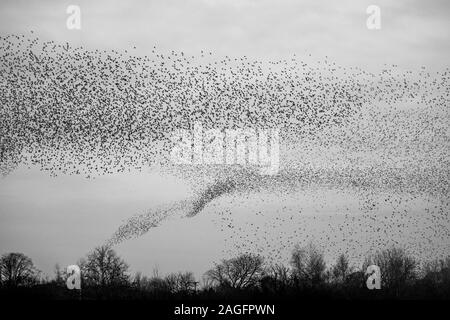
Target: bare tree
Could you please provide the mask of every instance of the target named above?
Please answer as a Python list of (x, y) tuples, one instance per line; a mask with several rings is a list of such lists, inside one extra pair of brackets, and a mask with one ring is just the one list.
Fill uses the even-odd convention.
[(163, 279), (158, 276), (147, 277), (147, 276), (141, 274), (141, 272), (137, 272), (134, 277), (132, 283), (133, 287), (137, 288), (137, 289), (145, 291), (156, 294), (161, 294), (170, 293), (170, 289), (166, 279)]
[(222, 286), (227, 286), (238, 289), (248, 288), (256, 284), (264, 272), (264, 261), (262, 257), (258, 255), (247, 254), (243, 254), (235, 258), (223, 260), (212, 269), (207, 272), (206, 275), (209, 279)]
[(175, 293), (186, 293), (191, 292), (196, 290), (197, 283), (192, 272), (179, 272), (177, 273), (173, 273), (166, 276), (165, 280), (170, 292)]
[(215, 284), (215, 281), (212, 279), (206, 274), (204, 274), (201, 279), (201, 286), (202, 290), (208, 290), (208, 291), (213, 289)]
[(86, 260), (81, 260), (80, 265), (83, 279), (87, 284), (99, 286), (103, 287), (113, 285), (119, 285), (127, 283), (129, 279), (129, 275), (127, 274), (128, 266), (123, 259), (118, 256), (114, 250), (107, 246), (101, 246), (96, 248), (87, 256)]
[(369, 264), (375, 264), (380, 268), (381, 274), (381, 286), (391, 291), (396, 295), (398, 295), (403, 286), (408, 284), (416, 278), (417, 261), (412, 257), (408, 256), (403, 249), (395, 248), (391, 248), (376, 253), (365, 262), (364, 269), (366, 269)]
[(266, 268), (266, 274), (261, 280), (261, 288), (265, 291), (276, 292), (281, 291), (287, 288), (291, 283), (290, 271), (289, 268), (281, 264), (275, 264)]
[(54, 282), (59, 285), (61, 285), (65, 284), (65, 278), (64, 273), (61, 269), (60, 265), (57, 263), (54, 268), (55, 275)]
[(132, 286), (138, 289), (143, 289), (145, 284), (146, 284), (147, 280), (148, 280), (146, 276), (143, 276), (141, 272), (136, 272), (134, 276), (132, 281), (131, 282)]
[(347, 279), (349, 275), (353, 272), (353, 268), (350, 266), (348, 258), (345, 254), (341, 254), (338, 258), (335, 265), (333, 267), (331, 271), (334, 280), (338, 283), (344, 283)]
[(317, 247), (310, 243), (307, 247), (301, 247), (298, 245), (294, 247), (291, 258), (291, 264), (293, 268), (293, 272), (294, 276), (297, 280), (305, 282), (306, 284), (315, 285), (321, 283), (325, 280), (326, 276), (326, 265), (323, 254)]
[(307, 272), (307, 267), (306, 267), (308, 259), (306, 249), (301, 247), (297, 244), (292, 251), (291, 259), (290, 263), (293, 268), (293, 271), (297, 277), (302, 278), (306, 278)]
[(289, 268), (281, 264), (277, 264), (270, 266), (268, 270), (269, 275), (279, 283), (285, 285), (289, 284), (289, 278), (290, 272)]
[(32, 260), (28, 257), (21, 253), (9, 253), (3, 255), (0, 259), (0, 278), (2, 283), (8, 286), (15, 286), (28, 285), (37, 282), (38, 270), (34, 266)]
[(433, 287), (434, 289), (444, 287), (450, 292), (450, 256), (443, 259), (438, 259), (431, 261), (425, 263), (422, 270), (422, 275), (425, 282), (429, 283), (430, 287)]

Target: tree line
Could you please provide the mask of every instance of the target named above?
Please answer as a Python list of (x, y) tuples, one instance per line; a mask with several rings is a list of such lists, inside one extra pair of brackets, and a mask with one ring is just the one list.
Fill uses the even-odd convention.
[[(367, 257), (361, 266), (353, 266), (346, 254), (341, 254), (331, 266), (327, 266), (323, 252), (312, 243), (305, 246), (296, 245), (292, 251), (288, 265), (266, 262), (262, 256), (250, 253), (246, 253), (218, 262), (199, 279), (195, 279), (193, 272), (179, 272), (161, 276), (156, 268), (150, 276), (138, 272), (131, 276), (128, 264), (112, 248), (105, 246), (97, 247), (78, 262), (81, 272), (82, 290), (68, 290), (66, 286), (67, 274), (56, 264), (54, 277), (50, 279), (43, 277), (30, 258), (21, 253), (6, 253), (0, 257), (0, 297), (7, 298), (70, 299), (237, 299), (245, 298), (308, 299), (320, 298), (345, 299), (450, 299), (450, 256), (442, 259), (420, 263), (402, 249), (394, 247), (379, 251)], [(369, 290), (366, 285), (367, 277), (366, 270), (369, 265), (377, 265), (381, 271), (381, 290)]]

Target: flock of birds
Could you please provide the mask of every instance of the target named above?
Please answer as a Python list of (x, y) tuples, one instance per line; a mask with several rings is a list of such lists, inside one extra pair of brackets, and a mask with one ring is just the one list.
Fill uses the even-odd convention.
[[(36, 166), (52, 175), (73, 174), (94, 178), (100, 175), (158, 166), (191, 182), (197, 195), (193, 198), (133, 216), (118, 229), (107, 242), (111, 246), (144, 234), (175, 212), (191, 217), (214, 206), (215, 200), (225, 195), (234, 199), (265, 193), (277, 194), (279, 206), (269, 225), (248, 221), (239, 226), (232, 225), (232, 208), (217, 208), (223, 230), (229, 232), (231, 252), (255, 251), (277, 259), (283, 248), (291, 247), (299, 238), (317, 234), (315, 240), (330, 250), (345, 242), (348, 252), (360, 248), (360, 241), (365, 241), (368, 251), (388, 245), (401, 244), (420, 256), (448, 254), (450, 235), (449, 196), (449, 171), (450, 69), (430, 73), (424, 66), (419, 71), (402, 71), (396, 66), (387, 66), (377, 74), (355, 67), (342, 67), (328, 59), (312, 64), (295, 57), (273, 61), (259, 61), (246, 57), (216, 57), (211, 53), (201, 52), (199, 57), (180, 52), (160, 53), (155, 47), (148, 55), (140, 56), (129, 50), (90, 50), (52, 41), (42, 41), (29, 35), (8, 35), (0, 38), (0, 172), (6, 176), (19, 165)], [(192, 130), (195, 123), (201, 123), (204, 128), (226, 129), (239, 128), (279, 128), (281, 137), (281, 167), (278, 176), (261, 176), (250, 166), (181, 166), (171, 164), (169, 155), (174, 143), (172, 133), (179, 129)], [(329, 189), (342, 191), (342, 196), (357, 195), (358, 206), (325, 216), (302, 214), (313, 207), (302, 208), (302, 198), (291, 208), (283, 207), (283, 199), (298, 194), (314, 194), (318, 197), (313, 206), (323, 203), (333, 206), (334, 200), (321, 197)], [(316, 226), (327, 226), (322, 231), (312, 231)], [(411, 213), (421, 207), (421, 215)], [(296, 227), (288, 234), (289, 225)], [(409, 235), (416, 237), (411, 243)]]

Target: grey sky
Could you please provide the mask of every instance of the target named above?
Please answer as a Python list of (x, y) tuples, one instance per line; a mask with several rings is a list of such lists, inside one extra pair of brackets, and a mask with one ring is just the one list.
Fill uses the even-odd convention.
[[(3, 33), (36, 31), (40, 37), (61, 41), (67, 41), (92, 47), (129, 48), (135, 45), (144, 52), (156, 44), (160, 50), (182, 50), (196, 54), (201, 50), (210, 50), (220, 55), (245, 55), (264, 58), (277, 58), (297, 54), (312, 53), (314, 57), (321, 58), (328, 55), (338, 63), (372, 68), (381, 67), (384, 63), (395, 64), (408, 68), (420, 65), (437, 68), (445, 64), (450, 50), (448, 13), (450, 4), (444, 0), (422, 1), (418, 0), (388, 1), (336, 1), (254, 0), (121, 1), (117, 0), (87, 1), (38, 1), (8, 0), (0, 4), (0, 29)], [(80, 31), (66, 30), (66, 9), (69, 4), (80, 5), (82, 17), (82, 27)], [(366, 9), (371, 3), (381, 7), (381, 30), (374, 31), (366, 29)]]
[[(174, 50), (197, 54), (202, 50), (211, 51), (218, 55), (247, 56), (263, 59), (277, 59), (295, 55), (303, 57), (311, 53), (313, 60), (327, 56), (340, 65), (357, 66), (371, 70), (380, 70), (384, 64), (397, 64), (402, 69), (415, 68), (424, 65), (433, 70), (440, 70), (447, 66), (450, 53), (450, 2), (445, 0), (423, 1), (339, 1), (251, 0), (123, 1), (117, 0), (87, 1), (41, 1), (3, 0), (0, 4), (0, 34), (27, 33), (31, 30), (42, 39), (66, 42), (91, 48), (129, 49), (136, 45), (136, 54), (145, 54), (155, 45), (162, 51)], [(154, 205), (190, 196), (192, 191), (186, 183), (173, 177), (147, 172), (99, 178), (91, 181), (80, 177), (49, 177), (34, 168), (30, 170), (22, 167), (0, 181), (0, 252), (19, 251), (28, 254), (43, 271), (50, 275), (55, 262), (64, 265), (74, 263), (95, 246), (105, 241), (123, 220)], [(194, 270), (198, 276), (221, 256), (225, 235), (220, 233), (207, 215), (186, 221), (171, 221), (140, 239), (123, 244), (118, 250), (134, 269), (149, 273), (156, 264), (164, 272), (183, 270)], [(66, 29), (66, 7), (75, 3), (81, 7), (82, 30), (78, 31)], [(381, 30), (373, 31), (366, 28), (366, 9), (371, 3), (381, 7)], [(239, 202), (234, 208), (239, 211)]]

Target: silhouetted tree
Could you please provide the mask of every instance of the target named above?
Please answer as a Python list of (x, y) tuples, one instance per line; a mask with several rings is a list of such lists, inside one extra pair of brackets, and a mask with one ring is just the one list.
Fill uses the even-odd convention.
[(353, 271), (351, 266), (350, 266), (348, 258), (345, 254), (341, 254), (337, 259), (336, 264), (332, 267), (331, 274), (333, 278), (334, 281), (341, 284), (345, 283), (348, 277), (352, 272)]
[(239, 289), (243, 289), (251, 287), (257, 284), (264, 271), (264, 261), (262, 257), (258, 255), (247, 254), (243, 254), (235, 258), (224, 260), (206, 273), (207, 277), (219, 285)]
[(128, 266), (123, 259), (118, 256), (114, 250), (107, 246), (101, 246), (96, 248), (87, 256), (86, 260), (81, 260), (80, 265), (83, 282), (89, 285), (99, 286), (102, 287), (116, 285), (122, 285), (127, 283), (129, 279), (129, 275), (127, 274)]
[(214, 280), (209, 277), (207, 273), (206, 273), (202, 276), (201, 281), (201, 286), (202, 290), (205, 290), (209, 291), (213, 290), (213, 289), (215, 285), (216, 284)]
[(131, 282), (132, 286), (140, 290), (141, 289), (143, 289), (146, 282), (148, 280), (146, 276), (143, 276), (141, 272), (136, 272), (134, 278), (133, 276), (133, 280)]
[(66, 278), (64, 273), (61, 269), (60, 265), (59, 264), (55, 264), (54, 270), (55, 274), (54, 283), (58, 285), (64, 285), (65, 283)]
[(380, 268), (381, 274), (381, 284), (383, 288), (398, 296), (403, 288), (416, 278), (417, 261), (412, 257), (408, 256), (403, 249), (395, 248), (391, 248), (378, 252), (367, 260), (364, 265), (364, 271), (369, 264), (375, 264)]
[(266, 292), (270, 291), (271, 292), (279, 292), (284, 290), (288, 288), (291, 283), (290, 271), (289, 268), (281, 264), (275, 264), (266, 268), (266, 274), (262, 277), (261, 282), (261, 288)]
[(427, 291), (425, 294), (429, 294), (430, 293), (434, 295), (450, 298), (450, 256), (444, 259), (436, 260), (425, 263), (422, 272), (423, 276), (419, 284)]
[(192, 272), (179, 272), (177, 273), (172, 273), (165, 277), (166, 283), (171, 293), (188, 293), (194, 291), (196, 288), (196, 282), (194, 276)]
[(150, 277), (145, 276), (138, 272), (134, 277), (132, 282), (132, 286), (140, 291), (146, 292), (158, 296), (162, 296), (170, 293), (170, 289), (166, 281), (157, 275)]
[[(263, 258), (257, 255), (244, 254), (234, 258), (223, 260), (204, 275), (202, 285), (196, 293), (192, 294), (196, 287), (195, 278), (191, 272), (172, 273), (162, 279), (156, 269), (150, 278), (138, 272), (130, 282), (126, 264), (110, 247), (99, 247), (92, 251), (80, 265), (82, 273), (83, 299), (178, 299), (189, 296), (189, 299), (211, 299), (227, 297), (234, 299), (250, 297), (305, 298), (341, 298), (352, 299), (415, 298), (446, 299), (450, 298), (450, 257), (425, 263), (418, 273), (416, 261), (402, 250), (394, 248), (382, 251), (368, 257), (364, 263), (362, 269), (355, 270), (351, 267), (347, 256), (341, 254), (332, 268), (327, 269), (321, 252), (311, 244), (305, 247), (296, 246), (292, 253), (291, 268), (281, 264), (264, 265)], [(66, 290), (64, 283), (66, 277), (57, 264), (55, 268), (55, 278), (37, 280), (38, 273), (29, 258), (22, 254), (10, 253), (2, 256), (0, 260), (0, 278), (3, 284), (0, 288), (0, 299), (30, 297), (61, 299), (80, 299), (80, 292)], [(365, 270), (369, 264), (377, 264), (381, 269), (382, 290), (367, 290)], [(328, 283), (327, 278), (334, 280)], [(15, 286), (22, 286), (18, 290)]]
[(39, 271), (35, 267), (31, 259), (25, 255), (21, 253), (9, 253), (3, 255), (0, 259), (0, 277), (2, 284), (11, 287), (26, 285), (30, 285), (36, 283), (37, 281)]
[(324, 282), (326, 278), (326, 265), (323, 254), (319, 249), (312, 244), (310, 244), (306, 247), (301, 247), (298, 245), (295, 246), (291, 257), (291, 264), (293, 268), (293, 275), (296, 281), (305, 284), (314, 286)]

